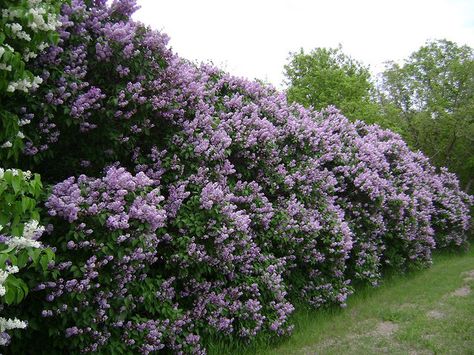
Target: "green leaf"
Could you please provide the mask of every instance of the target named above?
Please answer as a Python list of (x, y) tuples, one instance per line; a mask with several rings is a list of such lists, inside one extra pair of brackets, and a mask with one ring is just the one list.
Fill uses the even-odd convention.
[(33, 249), (29, 249), (28, 252), (29, 257), (31, 258), (34, 265), (37, 265), (42, 251), (43, 250), (35, 248)]
[(26, 196), (22, 196), (21, 200), (22, 208), (23, 213), (24, 213), (31, 208), (32, 204), (32, 200), (28, 197)]
[(46, 255), (49, 261), (51, 261), (55, 260), (55, 253), (49, 248), (44, 249), (43, 251)]
[(20, 269), (21, 268), (25, 267), (28, 261), (29, 256), (27, 251), (25, 250), (21, 250), (23, 251), (20, 251), (17, 257), (17, 265)]
[(42, 254), (40, 260), (40, 264), (43, 270), (43, 271), (47, 271), (48, 269), (49, 262), (50, 260), (48, 256), (44, 254)]
[(17, 195), (21, 188), (21, 178), (18, 176), (13, 176), (12, 181), (12, 186), (15, 193)]
[(16, 298), (16, 290), (11, 287), (7, 287), (9, 288), (6, 288), (6, 292), (4, 296), (5, 302), (5, 303), (9, 305), (13, 304)]
[(7, 260), (9, 259), (9, 255), (7, 254), (0, 254), (0, 265), (4, 266), (5, 265)]

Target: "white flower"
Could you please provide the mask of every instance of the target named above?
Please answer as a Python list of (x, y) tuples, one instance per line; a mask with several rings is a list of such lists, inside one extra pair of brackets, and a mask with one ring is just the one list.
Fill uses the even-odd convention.
[(0, 46), (0, 59), (2, 57), (5, 51), (5, 48), (2, 46)]
[(35, 89), (39, 87), (39, 84), (43, 83), (43, 79), (41, 77), (37, 76), (35, 76), (32, 82), (32, 83), (31, 87)]
[(17, 318), (13, 319), (0, 318), (0, 332), (3, 332), (7, 330), (16, 329), (23, 329), (27, 327), (27, 326), (26, 322), (18, 320)]
[(33, 52), (30, 52), (27, 48), (25, 52), (23, 55), (23, 58), (27, 63), (30, 59), (38, 57), (37, 56), (37, 53)]
[(6, 24), (5, 27), (7, 27), (11, 28), (11, 29), (13, 33), (14, 34), (15, 34), (20, 31), (22, 30), (22, 28), (21, 24), (17, 23), (12, 23), (14, 24)]
[(28, 124), (32, 121), (28, 119), (22, 119), (18, 121), (18, 125), (21, 126), (23, 126)]
[(20, 10), (13, 10), (5, 9), (3, 10), (2, 11), (2, 17), (6, 19), (13, 20), (13, 19), (21, 17), (22, 14), (21, 14)]
[(19, 270), (18, 266), (14, 265), (12, 266), (8, 265), (5, 270), (11, 274), (18, 273), (19, 271)]
[(36, 76), (35, 76), (32, 81), (29, 80), (25, 78), (26, 79), (21, 79), (14, 82), (10, 82), (7, 91), (12, 92), (16, 90), (27, 92), (31, 89), (37, 89), (39, 86), (43, 81), (42, 77)]
[(31, 239), (37, 234), (41, 234), (44, 232), (45, 228), (42, 226), (40, 226), (38, 221), (36, 220), (32, 220), (24, 224), (23, 237), (27, 239)]
[(12, 143), (9, 141), (6, 142), (0, 146), (0, 148), (8, 148), (12, 147)]
[(4, 63), (0, 63), (0, 70), (11, 71), (12, 69), (11, 65), (7, 65)]
[(31, 41), (31, 38), (29, 34), (23, 31), (21, 31), (16, 34), (16, 36), (20, 39), (22, 39), (28, 42)]
[(17, 133), (17, 137), (21, 139), (25, 138), (24, 134), (22, 134), (24, 133), (20, 131)]
[(43, 16), (47, 13), (45, 9), (41, 7), (36, 8), (31, 8), (27, 13), (32, 15), (32, 21), (30, 21), (28, 25), (33, 31), (37, 32), (38, 30), (45, 31), (53, 31), (62, 24), (58, 19), (56, 15), (52, 14), (47, 14), (47, 20), (46, 22)]
[(49, 44), (45, 42), (43, 42), (39, 44), (37, 48), (38, 48), (39, 51), (43, 51), (45, 49), (49, 47)]
[[(5, 170), (2, 168), (0, 168), (0, 179), (3, 178)], [(0, 230), (3, 229), (3, 226), (0, 225)]]
[[(7, 265), (5, 270), (0, 269), (0, 297), (5, 295), (6, 291), (6, 289), (3, 285), (3, 284), (9, 275), (12, 274), (17, 273), (19, 270), (17, 266), (11, 266)], [(1, 333), (1, 329), (0, 331)]]
[(31, 38), (24, 30), (23, 32), (23, 27), (18, 23), (14, 23), (12, 24), (6, 24), (5, 27), (10, 28), (12, 32), (13, 37), (26, 40), (26, 41), (30, 41), (32, 39)]
[(42, 246), (40, 242), (28, 238), (20, 237), (12, 237), (5, 243), (10, 247), (19, 249), (30, 248), (39, 248)]

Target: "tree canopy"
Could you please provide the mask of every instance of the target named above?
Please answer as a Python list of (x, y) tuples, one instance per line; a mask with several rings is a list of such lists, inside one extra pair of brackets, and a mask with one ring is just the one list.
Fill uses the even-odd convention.
[(373, 120), (377, 115), (377, 106), (374, 102), (375, 87), (371, 79), (369, 68), (342, 52), (341, 45), (337, 48), (317, 48), (306, 54), (303, 49), (290, 55), (289, 63), (284, 67), (288, 88), (287, 93), (289, 101), (300, 103), (307, 107), (311, 106), (318, 110), (331, 105), (337, 106), (349, 119), (359, 119), (363, 118), (367, 121)]
[(460, 46), (453, 42), (446, 40), (435, 40), (427, 43), (414, 53), (401, 65), (391, 61), (382, 75), (382, 80), (380, 84), (380, 100), (385, 108), (386, 119), (401, 128), (401, 132), (406, 141), (414, 148), (422, 150), (437, 166), (446, 166), (451, 170), (457, 172), (468, 189), (474, 174), (474, 64), (473, 49), (467, 46)]

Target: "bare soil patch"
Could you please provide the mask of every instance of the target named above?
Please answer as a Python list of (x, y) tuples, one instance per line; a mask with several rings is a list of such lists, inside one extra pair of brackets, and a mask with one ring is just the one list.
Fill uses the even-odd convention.
[(469, 287), (465, 286), (465, 287), (460, 288), (456, 290), (451, 294), (452, 296), (461, 297), (465, 297), (469, 295), (471, 291)]
[(441, 319), (445, 317), (445, 315), (444, 313), (437, 310), (432, 310), (426, 313), (429, 318), (436, 319)]
[(465, 276), (464, 277), (463, 281), (466, 282), (474, 281), (474, 270), (469, 270), (471, 271), (468, 271), (461, 273), (461, 276)]
[(380, 322), (377, 326), (373, 334), (376, 335), (387, 337), (391, 336), (394, 333), (399, 329), (399, 325), (395, 323), (387, 321), (383, 321), (385, 322)]

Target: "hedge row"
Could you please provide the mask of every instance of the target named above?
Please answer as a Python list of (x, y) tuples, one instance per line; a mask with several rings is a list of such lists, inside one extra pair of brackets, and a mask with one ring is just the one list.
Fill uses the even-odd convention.
[[(2, 316), (28, 320), (28, 329), (10, 331), (0, 323), (0, 332), (5, 337), (14, 336), (7, 351), (16, 352), (58, 353), (99, 351), (107, 354), (167, 352), (204, 353), (209, 338), (252, 338), (260, 333), (288, 335), (292, 328), (289, 318), (296, 303), (306, 303), (316, 308), (331, 304), (344, 305), (354, 282), (378, 283), (387, 267), (403, 270), (429, 265), (433, 249), (466, 246), (471, 198), (460, 190), (457, 178), (445, 170), (437, 171), (421, 153), (411, 151), (398, 135), (375, 126), (350, 122), (331, 106), (319, 113), (287, 102), (285, 95), (266, 85), (237, 78), (209, 65), (193, 65), (174, 54), (167, 45), (168, 37), (131, 20), (136, 2), (127, 0), (113, 2), (72, 0), (61, 4), (59, 38), (29, 63), (28, 70), (42, 80), (39, 87), (30, 88), (27, 94), (8, 94), (9, 110), (21, 125), (24, 144), (4, 147), (3, 166), (39, 172), (47, 186), (41, 217), (47, 233), (41, 237), (41, 247), (48, 246), (55, 252), (43, 265), (28, 281), (33, 290), (19, 306), (12, 304), (2, 310)], [(11, 256), (1, 268), (7, 272), (17, 261)], [(0, 254), (9, 246), (0, 240)], [(21, 238), (22, 229), (12, 237)], [(2, 215), (8, 203), (2, 203)]]

